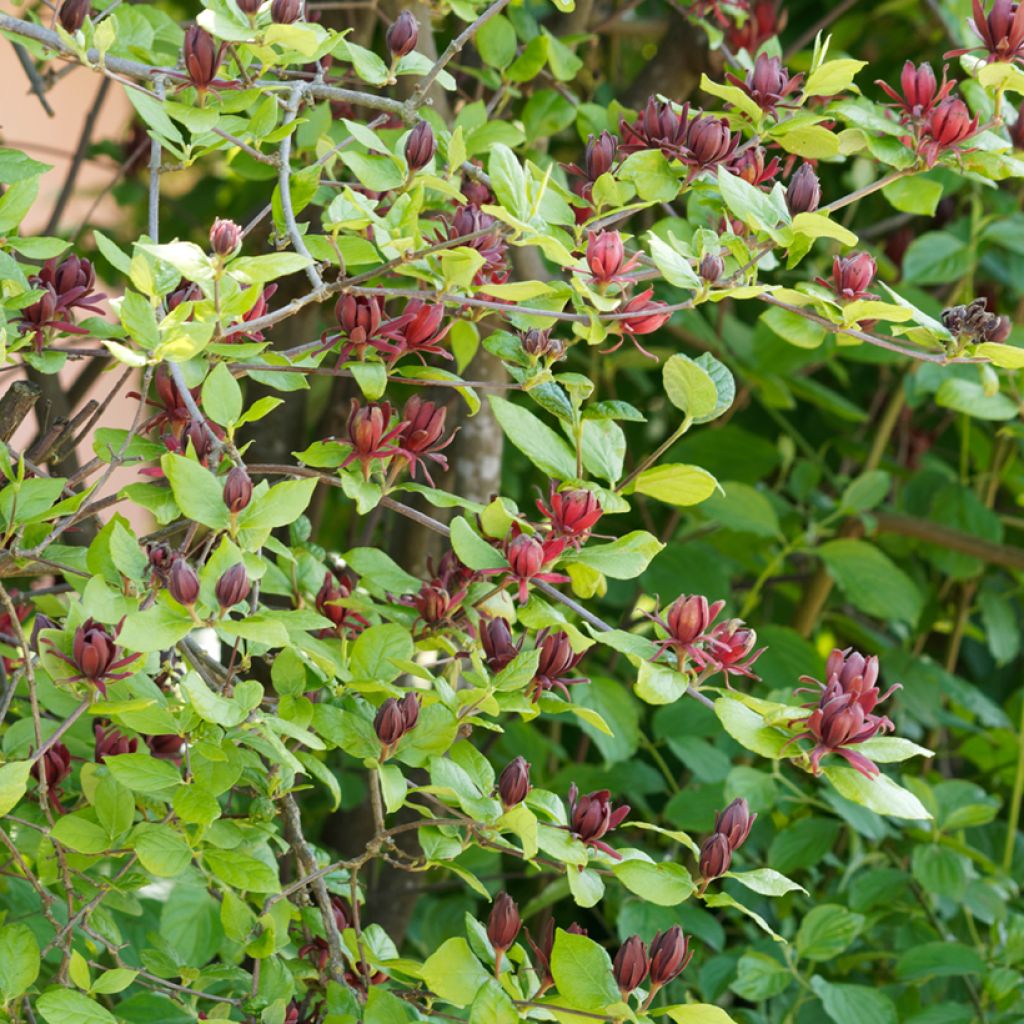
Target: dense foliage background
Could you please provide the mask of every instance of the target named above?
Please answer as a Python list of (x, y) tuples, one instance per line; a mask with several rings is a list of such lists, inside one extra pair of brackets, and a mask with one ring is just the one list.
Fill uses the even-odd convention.
[[(63, 183), (32, 155), (0, 148), (1, 376), (0, 714), (0, 997), (4, 1019), (69, 1024), (226, 1020), (297, 1024), (638, 1020), (666, 1016), (679, 1024), (1018, 1024), (1023, 1021), (1024, 715), (1020, 629), (1024, 543), (1019, 314), (1023, 300), (1024, 7), (1009, 3), (598, 0), (427, 4), (222, 0), (196, 5), (67, 0), (0, 13), (0, 28), (36, 104), (67, 74), (96, 92), (93, 114), (122, 90), (136, 113), (120, 137), (102, 138), (88, 118)], [(55, 238), (84, 157), (113, 158), (117, 224)], [(108, 409), (122, 409), (127, 429), (96, 428)]]

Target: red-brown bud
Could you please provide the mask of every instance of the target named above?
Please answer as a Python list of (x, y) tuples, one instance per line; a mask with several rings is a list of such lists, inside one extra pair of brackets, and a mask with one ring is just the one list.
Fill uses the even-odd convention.
[(665, 614), (666, 625), (673, 640), (682, 645), (689, 645), (694, 643), (704, 634), (708, 627), (724, 606), (725, 601), (716, 601), (711, 605), (703, 595), (681, 596), (674, 601)]
[(502, 953), (513, 945), (519, 933), (521, 926), (521, 919), (517, 905), (507, 893), (501, 893), (495, 900), (488, 919), (487, 934), (492, 946), (497, 953)]
[(714, 832), (705, 840), (700, 849), (699, 862), (699, 868), (702, 878), (706, 882), (719, 877), (729, 870), (732, 857), (732, 849), (726, 836), (718, 832)]
[(412, 130), (407, 138), (405, 146), (405, 156), (410, 171), (415, 172), (425, 167), (433, 157), (436, 147), (433, 129), (427, 121), (421, 120)]
[(253, 484), (244, 467), (235, 465), (227, 474), (223, 490), (223, 499), (229, 511), (234, 514), (241, 512), (249, 505), (253, 492)]
[(400, 699), (389, 698), (381, 704), (374, 719), (374, 729), (382, 745), (382, 756), (387, 757), (403, 736), (417, 724), (420, 708), (418, 695), (410, 693)]
[(616, 278), (622, 269), (625, 258), (625, 251), (620, 234), (616, 231), (604, 231), (596, 232), (590, 231), (587, 245), (586, 260), (594, 280), (600, 284), (606, 284)]
[(210, 230), (210, 243), (212, 251), (218, 256), (225, 257), (233, 255), (241, 246), (243, 235), (241, 226), (228, 219), (216, 218)]
[(200, 581), (195, 571), (184, 558), (178, 557), (173, 561), (168, 577), (167, 588), (172, 598), (179, 603), (187, 607), (194, 605), (200, 594)]
[(382, 307), (379, 299), (374, 296), (358, 296), (347, 294), (340, 297), (335, 306), (335, 315), (342, 333), (354, 344), (359, 345), (364, 344), (376, 334), (382, 319)]
[(128, 738), (122, 735), (115, 727), (111, 726), (105, 729), (100, 722), (94, 722), (95, 745), (94, 758), (97, 763), (103, 763), (106, 757), (136, 752), (138, 745), (137, 738)]
[(724, 259), (718, 254), (707, 253), (702, 258), (698, 267), (698, 274), (703, 281), (710, 285), (716, 283), (721, 277), (724, 272), (725, 266)]
[(507, 810), (521, 803), (526, 797), (531, 787), (529, 776), (530, 764), (521, 756), (516, 756), (502, 771), (498, 780), (498, 791), (503, 807)]
[(116, 646), (113, 638), (106, 628), (89, 617), (75, 632), (73, 643), (73, 662), (83, 677), (94, 682), (101, 680), (107, 673), (116, 659)]
[(145, 741), (154, 757), (164, 760), (177, 761), (182, 755), (186, 742), (183, 736), (168, 734), (146, 736)]
[(212, 36), (198, 25), (192, 25), (186, 30), (183, 48), (183, 56), (186, 71), (193, 85), (200, 91), (205, 91), (216, 77), (219, 64), (219, 49)]
[(257, 13), (262, 5), (263, 0), (235, 0), (242, 13), (251, 18)]
[(528, 534), (518, 534), (508, 545), (507, 554), (508, 560), (513, 573), (522, 579), (530, 579), (542, 570), (545, 559), (544, 548), (540, 541)]
[(482, 621), (480, 628), (480, 636), (485, 655), (485, 663), (492, 672), (499, 672), (511, 662), (519, 652), (519, 646), (513, 643), (511, 632), (508, 622), (502, 617)]
[(786, 190), (785, 197), (786, 204), (791, 214), (795, 215), (804, 212), (813, 212), (818, 208), (821, 198), (821, 190), (819, 180), (810, 164), (804, 163), (793, 173)]
[(872, 256), (865, 252), (857, 252), (846, 257), (834, 256), (832, 283), (836, 296), (845, 300), (859, 299), (869, 295), (867, 291), (875, 277), (877, 266)]
[(686, 144), (693, 161), (699, 169), (709, 167), (726, 160), (735, 149), (740, 138), (733, 135), (726, 119), (709, 116), (702, 116), (694, 119), (688, 124)]
[(82, 26), (86, 16), (91, 12), (91, 0), (64, 0), (59, 10), (58, 19), (62, 28), (70, 34), (77, 32)]
[(635, 935), (626, 939), (619, 949), (613, 961), (613, 972), (616, 983), (624, 999), (645, 981), (649, 971), (649, 962), (646, 949), (641, 939)]
[(714, 831), (725, 836), (729, 844), (731, 851), (735, 851), (746, 841), (757, 815), (751, 815), (747, 801), (742, 798), (737, 798), (716, 816)]
[(584, 157), (584, 169), (588, 178), (591, 182), (595, 181), (603, 174), (611, 170), (615, 159), (618, 143), (614, 135), (605, 130), (596, 138), (592, 135), (588, 136)]
[(220, 577), (215, 586), (215, 596), (222, 609), (226, 610), (232, 608), (246, 599), (250, 593), (251, 585), (247, 572), (243, 563), (239, 562), (227, 569)]
[(388, 48), (393, 57), (400, 58), (406, 55), (415, 49), (418, 40), (419, 22), (409, 10), (403, 10), (387, 30), (385, 40)]
[(689, 941), (682, 931), (679, 925), (674, 925), (663, 933), (657, 933), (651, 942), (649, 951), (650, 963), (650, 981), (652, 986), (659, 988), (670, 982), (682, 972), (690, 961), (692, 954), (688, 947)]
[(271, 20), (278, 24), (290, 24), (296, 22), (302, 17), (304, 7), (303, 0), (273, 0), (271, 7)]
[(445, 588), (425, 581), (413, 601), (414, 606), (423, 622), (429, 626), (439, 623), (447, 616), (452, 603), (451, 596)]

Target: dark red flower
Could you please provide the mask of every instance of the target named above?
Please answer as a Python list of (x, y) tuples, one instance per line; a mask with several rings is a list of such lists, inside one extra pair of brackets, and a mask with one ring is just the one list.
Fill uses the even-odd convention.
[(877, 271), (877, 266), (872, 256), (865, 252), (857, 252), (844, 257), (838, 255), (834, 256), (832, 279), (830, 283), (818, 277), (817, 282), (831, 288), (838, 298), (846, 301), (877, 297), (868, 291)]
[[(495, 217), (482, 211), (472, 203), (456, 206), (446, 236), (447, 240), (471, 247), (483, 257), (484, 262), (473, 278), (473, 284), (478, 285), (503, 283), (508, 280), (507, 245), (499, 223)], [(484, 202), (494, 201), (489, 195)]]
[(641, 939), (635, 935), (626, 939), (619, 949), (613, 961), (613, 972), (617, 986), (624, 998), (626, 997), (644, 982), (649, 972), (649, 962), (646, 949)]
[(652, 990), (657, 990), (675, 979), (687, 966), (692, 956), (692, 952), (689, 948), (689, 940), (683, 933), (679, 925), (674, 925), (666, 931), (657, 933), (651, 941), (649, 950), (650, 970), (649, 977)]
[(530, 765), (522, 756), (517, 756), (505, 766), (498, 778), (498, 793), (503, 806), (507, 810), (523, 802), (531, 788), (529, 775)]
[(336, 894), (331, 894), (330, 899), (336, 926), (339, 932), (343, 932), (348, 928), (352, 926), (353, 918), (351, 907), (346, 899)]
[(785, 11), (780, 12), (779, 0), (753, 0), (742, 23), (736, 18), (729, 20), (726, 29), (726, 39), (729, 46), (734, 52), (744, 49), (753, 54), (757, 52), (765, 42), (780, 34), (786, 24), (787, 16)]
[(582, 659), (585, 652), (574, 652), (568, 635), (563, 631), (552, 631), (544, 630), (538, 636), (536, 645), (541, 651), (536, 674), (533, 681), (534, 685), (533, 700), (537, 701), (542, 693), (554, 689), (560, 690), (568, 701), (570, 698), (568, 686), (590, 682), (586, 677), (572, 677), (568, 675)]
[(402, 10), (396, 19), (389, 27), (386, 33), (385, 40), (387, 47), (394, 58), (401, 58), (414, 50), (418, 40), (419, 23), (410, 10)]
[[(505, 543), (505, 554), (509, 564), (509, 573), (518, 583), (518, 600), (524, 604), (528, 595), (528, 585), (531, 580), (538, 580), (551, 583), (569, 581), (564, 575), (543, 571), (544, 567), (558, 557), (566, 547), (566, 541), (554, 538), (542, 541), (533, 536), (523, 533), (514, 533)], [(506, 570), (486, 570), (487, 573), (502, 572)]]
[(804, 76), (800, 74), (791, 77), (780, 59), (762, 52), (757, 57), (752, 68), (743, 81), (731, 73), (726, 73), (727, 80), (744, 91), (763, 111), (774, 114), (777, 108), (785, 98), (799, 89)]
[(58, 650), (52, 641), (48, 641), (53, 654), (76, 669), (78, 674), (72, 679), (89, 681), (105, 698), (108, 682), (127, 678), (132, 672), (121, 670), (142, 656), (136, 653), (121, 657), (115, 640), (116, 632), (112, 634), (106, 627), (89, 617), (76, 629), (72, 644), (72, 653), (70, 657)]
[(792, 215), (817, 210), (821, 199), (821, 189), (819, 180), (812, 166), (804, 162), (792, 175), (786, 189), (785, 196), (786, 205)]
[(616, 859), (621, 859), (620, 855), (603, 841), (603, 837), (619, 825), (626, 818), (630, 809), (629, 805), (623, 805), (617, 808), (612, 806), (609, 790), (601, 790), (580, 796), (576, 784), (571, 784), (569, 793), (570, 825), (568, 829), (587, 845), (595, 847)]
[(924, 127), (923, 140), (920, 150), (921, 154), (929, 166), (936, 160), (941, 152), (958, 145), (977, 132), (979, 124), (979, 117), (971, 118), (969, 110), (963, 100), (956, 98), (945, 99), (933, 109), (928, 117)]
[(423, 361), (423, 355), (434, 354), (450, 360), (452, 355), (439, 346), (451, 327), (444, 324), (445, 311), (443, 305), (428, 303), (418, 299), (410, 299), (402, 314), (383, 325), (379, 335), (393, 343), (377, 342), (376, 347), (389, 356), (389, 365), (393, 365), (403, 354), (414, 353)]
[(239, 562), (224, 571), (219, 578), (215, 586), (215, 596), (222, 610), (227, 610), (246, 600), (251, 590), (251, 583), (244, 564)]
[[(995, 0), (987, 15), (980, 0), (973, 0), (971, 26), (982, 42), (982, 48), (988, 51), (990, 61), (1014, 61), (1024, 57), (1024, 5), (1008, 0)], [(970, 52), (971, 48), (949, 51), (945, 57), (957, 56)]]
[(154, 757), (164, 760), (179, 762), (187, 741), (183, 736), (168, 734), (162, 735), (152, 735), (144, 737), (146, 743)]
[(538, 499), (537, 506), (542, 515), (550, 521), (553, 535), (567, 540), (571, 546), (579, 548), (589, 535), (592, 528), (602, 516), (602, 508), (593, 492), (582, 488), (574, 488), (558, 491), (553, 481), (550, 485), (548, 505)]
[(588, 237), (588, 244), (586, 252), (586, 260), (592, 277), (598, 284), (603, 285), (616, 281), (626, 280), (626, 274), (637, 265), (638, 257), (634, 256), (627, 259), (621, 236), (618, 231), (590, 231)]
[(546, 363), (554, 362), (564, 357), (565, 351), (565, 345), (562, 340), (551, 335), (550, 329), (544, 330), (533, 328), (519, 335), (523, 350), (531, 360), (544, 359)]
[(421, 467), (428, 482), (433, 486), (434, 482), (424, 460), (432, 460), (445, 472), (448, 468), (447, 458), (440, 453), (452, 443), (457, 433), (457, 429), (446, 439), (442, 440), (447, 412), (446, 407), (424, 400), (418, 394), (412, 396), (404, 405), (401, 424), (402, 431), (398, 448), (408, 461), (411, 475), (415, 479), (417, 468)]
[(413, 600), (414, 606), (417, 610), (420, 619), (428, 626), (433, 626), (446, 619), (453, 604), (451, 596), (445, 588), (429, 582), (424, 582)]
[(618, 140), (613, 134), (605, 130), (597, 137), (590, 135), (586, 144), (582, 166), (575, 164), (564, 165), (566, 172), (583, 180), (573, 185), (573, 191), (590, 201), (593, 183), (603, 174), (609, 172), (613, 167), (619, 145)]
[(337, 577), (328, 571), (325, 575), (322, 585), (315, 598), (315, 604), (318, 612), (333, 623), (338, 636), (346, 635), (352, 638), (368, 625), (368, 621), (361, 615), (345, 606), (344, 602), (350, 597), (355, 588), (355, 582), (346, 576)]
[(901, 73), (899, 93), (885, 82), (880, 80), (875, 83), (896, 103), (900, 110), (900, 120), (905, 123), (918, 120), (927, 116), (936, 104), (945, 99), (955, 87), (955, 82), (947, 81), (946, 68), (943, 69), (943, 77), (940, 85), (930, 64), (925, 62), (915, 66), (912, 61), (906, 60)]
[(104, 727), (98, 720), (94, 725), (95, 748), (94, 758), (97, 763), (104, 763), (106, 757), (136, 752), (138, 745), (138, 738), (126, 738), (113, 726)]
[(414, 127), (407, 138), (405, 146), (405, 157), (410, 171), (415, 172), (427, 166), (434, 155), (436, 144), (433, 130), (427, 121), (421, 120)]
[(1019, 150), (1024, 149), (1024, 101), (1018, 109), (1016, 120), (1009, 129), (1010, 139), (1015, 149)]
[(702, 668), (712, 659), (702, 646), (710, 640), (708, 629), (726, 604), (721, 600), (709, 604), (707, 598), (701, 595), (680, 595), (664, 612), (662, 617), (655, 615), (648, 616), (666, 631), (668, 637), (660, 642), (658, 654), (670, 649), (675, 650), (678, 660), (689, 654)]
[[(615, 321), (621, 334), (631, 337), (639, 352), (651, 358), (656, 358), (636, 341), (637, 336), (650, 334), (661, 328), (671, 318), (671, 311), (665, 312), (666, 303), (652, 299), (653, 289), (647, 289), (628, 301), (619, 312), (627, 315)], [(606, 351), (613, 351), (619, 346), (617, 345)]]
[(396, 440), (405, 428), (403, 422), (391, 429), (392, 408), (389, 402), (372, 402), (363, 408), (358, 399), (353, 399), (347, 425), (348, 438), (352, 450), (342, 464), (344, 468), (356, 461), (360, 463), (365, 478), (369, 479), (370, 465), (376, 459), (385, 460), (400, 452)]
[(220, 61), (220, 49), (211, 35), (198, 25), (191, 25), (186, 29), (183, 47), (183, 58), (186, 72), (193, 86), (201, 93), (207, 90), (216, 77)]
[(33, 762), (31, 769), (32, 776), (41, 781), (45, 777), (46, 787), (51, 790), (55, 789), (70, 775), (71, 767), (71, 756), (69, 750), (63, 743), (58, 742), (48, 747), (38, 759)]
[(381, 760), (390, 756), (401, 739), (417, 724), (420, 706), (418, 696), (410, 693), (400, 699), (388, 698), (382, 703), (375, 716), (373, 726), (382, 746)]
[(647, 149), (660, 149), (667, 158), (679, 157), (687, 144), (687, 123), (690, 104), (684, 104), (678, 112), (669, 101), (661, 101), (652, 95), (640, 114), (631, 124), (620, 120), (620, 128), (622, 135), (621, 151), (627, 154)]
[(762, 146), (749, 146), (737, 152), (729, 166), (731, 172), (755, 187), (772, 180), (779, 171), (779, 159), (774, 157), (766, 163), (766, 154)]
[(507, 666), (519, 653), (522, 641), (518, 645), (513, 642), (508, 622), (504, 618), (484, 619), (480, 625), (480, 636), (485, 655), (484, 661), (491, 672), (497, 673)]
[(730, 688), (729, 680), (731, 676), (744, 676), (753, 680), (760, 679), (751, 668), (766, 648), (754, 650), (757, 640), (756, 632), (739, 619), (730, 619), (719, 624), (708, 634), (707, 647), (708, 658), (726, 678), (726, 686)]
[(739, 143), (739, 135), (732, 132), (726, 119), (703, 114), (688, 122), (685, 146), (679, 158), (692, 167), (693, 171), (701, 171), (713, 167), (726, 161), (731, 157)]

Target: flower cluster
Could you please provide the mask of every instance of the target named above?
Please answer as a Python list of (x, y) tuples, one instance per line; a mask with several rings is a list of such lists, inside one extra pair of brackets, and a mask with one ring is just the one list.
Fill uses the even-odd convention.
[(661, 615), (653, 614), (647, 616), (662, 628), (667, 636), (659, 642), (656, 657), (670, 650), (675, 653), (680, 671), (685, 667), (688, 659), (692, 659), (699, 670), (707, 676), (723, 673), (728, 688), (730, 676), (741, 676), (757, 680), (752, 668), (766, 648), (756, 649), (757, 633), (740, 619), (734, 618), (715, 624), (715, 620), (725, 606), (725, 602), (720, 600), (710, 604), (705, 596), (699, 595), (686, 596), (680, 595)]
[(451, 353), (441, 346), (451, 326), (444, 323), (445, 313), (443, 305), (430, 303), (417, 299), (409, 299), (402, 313), (390, 319), (384, 319), (384, 305), (374, 296), (344, 294), (338, 300), (334, 309), (340, 332), (334, 335), (324, 334), (325, 345), (342, 338), (341, 359), (347, 359), (354, 355), (357, 359), (363, 359), (368, 348), (374, 349), (390, 368), (406, 355), (412, 354), (424, 362), (427, 355), (434, 355), (451, 360)]
[(381, 760), (386, 760), (394, 751), (401, 739), (417, 725), (420, 711), (420, 697), (414, 693), (409, 693), (401, 698), (388, 698), (378, 708), (373, 723), (375, 732), (381, 744)]
[(676, 978), (687, 966), (692, 956), (688, 937), (684, 935), (679, 925), (674, 925), (666, 931), (657, 933), (652, 940), (648, 949), (638, 935), (629, 936), (620, 947), (613, 961), (613, 974), (622, 997), (626, 999), (646, 981), (649, 986), (644, 1008), (650, 1004), (658, 990)]
[(54, 258), (46, 261), (38, 273), (29, 277), (29, 283), (33, 289), (42, 291), (42, 296), (21, 310), (22, 327), (32, 336), (35, 351), (40, 352), (49, 331), (78, 335), (87, 334), (88, 330), (75, 322), (74, 313), (76, 309), (99, 313), (101, 309), (97, 304), (106, 298), (105, 294), (92, 292), (96, 282), (94, 269), (90, 261), (73, 254), (61, 260)]
[(799, 91), (803, 78), (802, 74), (791, 76), (780, 59), (762, 52), (758, 56), (744, 80), (727, 71), (725, 78), (745, 93), (766, 113), (775, 114), (777, 108), (790, 96)]
[(881, 694), (878, 687), (879, 663), (876, 655), (866, 658), (851, 648), (832, 650), (826, 664), (826, 682), (822, 683), (812, 677), (801, 677), (801, 681), (816, 684), (820, 689), (819, 700), (803, 705), (814, 710), (803, 722), (805, 729), (790, 739), (789, 743), (804, 739), (814, 739), (815, 745), (809, 754), (813, 774), (820, 774), (820, 761), (826, 755), (835, 754), (844, 758), (854, 768), (870, 780), (880, 774), (877, 765), (862, 753), (850, 748), (882, 732), (892, 731), (894, 727), (889, 717), (873, 714), (875, 707), (901, 687), (897, 683)]
[(746, 800), (738, 797), (716, 816), (713, 831), (702, 843), (699, 854), (699, 865), (702, 891), (712, 879), (720, 877), (729, 870), (734, 852), (745, 842), (756, 819), (756, 814), (751, 815)]
[(964, 344), (987, 342), (1004, 342), (1009, 336), (1012, 329), (1012, 323), (1009, 317), (998, 315), (987, 311), (987, 298), (980, 297), (967, 304), (950, 307), (942, 311), (941, 321), (953, 336), (958, 349)]

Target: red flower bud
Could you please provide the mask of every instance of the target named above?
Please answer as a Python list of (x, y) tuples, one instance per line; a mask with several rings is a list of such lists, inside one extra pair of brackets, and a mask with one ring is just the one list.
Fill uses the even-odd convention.
[(665, 304), (657, 300), (650, 300), (654, 289), (649, 289), (642, 292), (625, 304), (621, 311), (629, 315), (618, 321), (623, 332), (632, 335), (645, 335), (655, 332), (670, 319), (671, 312), (662, 312)]
[(615, 809), (611, 803), (609, 790), (596, 791), (590, 794), (580, 795), (576, 786), (572, 783), (569, 793), (570, 815), (570, 830), (585, 843), (596, 846), (613, 856), (619, 857), (613, 850), (601, 841), (604, 836), (622, 822), (629, 813), (630, 807), (626, 804)]
[(729, 158), (738, 145), (739, 136), (732, 133), (726, 119), (710, 116), (700, 116), (689, 122), (687, 129), (686, 144), (690, 162), (700, 169), (711, 167)]
[(220, 56), (219, 48), (213, 38), (203, 29), (197, 25), (192, 25), (186, 30), (183, 48), (183, 54), (186, 71), (193, 85), (201, 92), (206, 90), (216, 77)]
[(446, 589), (425, 581), (413, 601), (420, 618), (429, 626), (439, 623), (447, 616), (452, 604), (451, 597)]
[(145, 740), (153, 756), (159, 759), (177, 762), (180, 758), (186, 743), (185, 738), (181, 736), (168, 734), (146, 736)]
[(584, 163), (587, 178), (592, 182), (597, 180), (601, 175), (610, 171), (615, 159), (618, 143), (614, 135), (605, 130), (596, 138), (590, 134), (585, 148)]
[(1012, 322), (1008, 316), (1003, 315), (995, 318), (994, 322), (990, 322), (986, 327), (984, 331), (984, 337), (986, 341), (993, 342), (1005, 342), (1008, 338), (1012, 330)]
[(278, 24), (290, 24), (299, 20), (303, 14), (303, 0), (273, 0), (271, 7), (271, 20)]
[(956, 145), (975, 133), (978, 127), (978, 118), (971, 119), (969, 110), (963, 100), (956, 98), (948, 98), (941, 103), (932, 111), (927, 123), (927, 132), (941, 150)]
[(241, 226), (228, 219), (216, 218), (210, 230), (210, 243), (212, 251), (217, 255), (223, 257), (231, 256), (240, 248), (243, 237)]
[(405, 146), (405, 155), (407, 163), (411, 172), (417, 171), (425, 167), (430, 161), (435, 153), (436, 145), (434, 134), (428, 121), (420, 120), (408, 135)]
[(382, 703), (374, 719), (374, 729), (382, 744), (382, 757), (388, 757), (403, 736), (417, 724), (420, 710), (419, 698), (416, 694), (410, 693), (400, 699), (389, 698)]
[(382, 307), (379, 299), (374, 296), (356, 296), (347, 294), (340, 297), (335, 306), (335, 315), (342, 333), (354, 344), (363, 345), (376, 334), (382, 319)]
[(558, 491), (553, 482), (550, 486), (548, 506), (538, 499), (537, 504), (541, 514), (551, 521), (552, 532), (555, 536), (566, 538), (577, 547), (589, 534), (591, 529), (602, 516), (602, 508), (593, 492), (582, 488), (576, 488)]
[(682, 646), (691, 645), (703, 636), (708, 627), (724, 606), (725, 601), (718, 601), (710, 605), (706, 597), (702, 595), (681, 596), (674, 601), (665, 614), (665, 623), (672, 639)]
[(220, 577), (215, 586), (215, 596), (222, 609), (226, 610), (232, 608), (246, 599), (250, 592), (252, 586), (243, 563), (239, 562), (227, 569)]
[(877, 267), (874, 259), (867, 252), (857, 252), (845, 257), (835, 256), (833, 264), (832, 287), (837, 297), (846, 300), (860, 299), (871, 296), (868, 290), (876, 273)]
[(262, 5), (263, 0), (235, 0), (239, 8), (243, 13), (251, 18), (257, 13)]
[(94, 682), (101, 680), (111, 667), (116, 659), (116, 647), (112, 636), (105, 627), (89, 617), (75, 632), (73, 643), (73, 661), (83, 677)]
[(184, 558), (178, 557), (173, 561), (168, 577), (167, 587), (168, 591), (175, 601), (187, 607), (194, 605), (199, 596), (200, 590), (200, 582), (197, 574)]
[(409, 10), (403, 10), (389, 27), (386, 33), (385, 41), (388, 48), (393, 57), (400, 58), (414, 50), (417, 44), (419, 27), (418, 21)]
[(620, 234), (616, 231), (607, 231), (595, 232), (591, 231), (589, 235), (586, 259), (594, 280), (600, 284), (605, 284), (617, 278), (621, 271), (625, 260), (625, 252)]
[(521, 926), (521, 920), (517, 904), (505, 893), (501, 893), (495, 900), (488, 919), (487, 934), (492, 946), (499, 955), (511, 947), (518, 936)]
[(725, 267), (724, 260), (720, 255), (716, 254), (707, 253), (702, 258), (698, 268), (698, 273), (701, 279), (708, 284), (714, 284), (719, 280), (724, 272)]
[(503, 807), (507, 810), (521, 803), (526, 797), (531, 787), (529, 777), (530, 764), (521, 756), (516, 756), (502, 771), (498, 780), (498, 791)]
[(732, 857), (732, 849), (726, 836), (718, 832), (714, 832), (705, 840), (700, 849), (699, 862), (699, 868), (702, 878), (706, 882), (719, 877), (729, 870)]
[(336, 894), (331, 894), (330, 901), (332, 907), (336, 926), (339, 932), (343, 932), (348, 928), (352, 926), (352, 917), (351, 908), (348, 902), (342, 897)]
[(245, 509), (251, 501), (253, 490), (253, 484), (244, 467), (235, 465), (226, 476), (223, 492), (223, 499), (230, 513), (236, 514)]
[(545, 560), (544, 548), (540, 541), (528, 534), (519, 534), (511, 540), (508, 546), (507, 555), (512, 572), (521, 579), (528, 580), (540, 572)]
[(785, 195), (786, 204), (791, 214), (795, 215), (804, 212), (813, 212), (818, 208), (821, 198), (821, 190), (818, 178), (810, 164), (803, 163), (793, 174), (787, 187)]
[(645, 981), (649, 971), (649, 962), (646, 949), (641, 939), (635, 935), (626, 939), (618, 951), (613, 962), (613, 972), (616, 983), (624, 999)]
[(73, 34), (81, 28), (86, 16), (91, 12), (91, 0), (64, 0), (59, 10), (58, 19), (61, 25), (69, 34)]
[(692, 956), (692, 951), (688, 949), (689, 940), (683, 933), (679, 925), (673, 925), (669, 930), (655, 935), (651, 942), (649, 951), (650, 963), (650, 980), (652, 987), (660, 988), (674, 979), (685, 969)]

